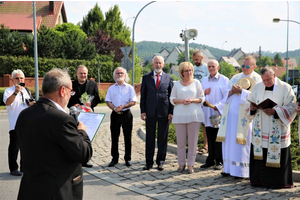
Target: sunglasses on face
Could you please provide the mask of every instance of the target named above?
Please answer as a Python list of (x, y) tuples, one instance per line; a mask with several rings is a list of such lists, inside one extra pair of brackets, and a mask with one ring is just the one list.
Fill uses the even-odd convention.
[(247, 67), (245, 68), (250, 69), (250, 66), (248, 65), (242, 65), (242, 68)]

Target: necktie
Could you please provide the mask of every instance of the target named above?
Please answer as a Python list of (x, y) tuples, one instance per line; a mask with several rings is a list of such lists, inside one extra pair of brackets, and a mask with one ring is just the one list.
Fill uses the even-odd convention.
[(160, 82), (160, 75), (158, 74), (156, 74), (157, 78), (156, 85), (156, 89), (158, 89)]

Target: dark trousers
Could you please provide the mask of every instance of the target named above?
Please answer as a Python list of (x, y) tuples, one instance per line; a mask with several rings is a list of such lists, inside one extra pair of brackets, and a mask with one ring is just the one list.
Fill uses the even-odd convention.
[(169, 128), (168, 117), (160, 118), (156, 116), (154, 117), (147, 117), (146, 120), (146, 164), (151, 165), (153, 165), (154, 161), (153, 160), (155, 149), (155, 141), (156, 123), (158, 123), (157, 140), (157, 144), (158, 150), (156, 160), (156, 164), (159, 165), (164, 163), (165, 161), (167, 149), (168, 133)]
[(216, 139), (219, 128), (207, 127), (206, 128), (206, 132), (208, 143), (208, 150), (209, 154), (206, 160), (206, 164), (209, 165), (214, 165), (216, 161), (216, 164), (222, 163), (223, 165), (222, 152), (222, 143), (220, 142), (216, 142)]
[[(19, 146), (17, 140), (17, 136), (15, 130), (11, 130), (10, 132), (9, 130), (10, 137), (10, 141), (8, 149), (8, 154), (9, 168), (11, 172), (15, 170), (18, 170), (19, 165), (17, 163), (17, 158), (19, 150)], [(22, 170), (22, 165), (20, 164), (21, 172)], [(22, 160), (20, 160), (20, 163), (22, 163)]]
[(117, 113), (113, 111), (110, 116), (111, 122), (110, 126), (111, 134), (111, 153), (112, 159), (116, 162), (118, 162), (119, 156), (118, 146), (119, 142), (120, 131), (120, 127), (122, 127), (123, 131), (124, 138), (125, 144), (125, 153), (124, 160), (127, 161), (131, 161), (132, 135), (133, 117), (131, 112), (132, 111), (128, 110), (122, 112), (122, 114), (117, 114)]

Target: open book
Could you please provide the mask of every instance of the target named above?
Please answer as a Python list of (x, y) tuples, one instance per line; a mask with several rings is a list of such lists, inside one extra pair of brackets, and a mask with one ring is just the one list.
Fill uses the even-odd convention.
[(270, 99), (268, 98), (266, 99), (258, 104), (257, 105), (254, 101), (247, 99), (248, 101), (258, 107), (258, 109), (263, 109), (272, 108), (278, 104), (276, 103)]

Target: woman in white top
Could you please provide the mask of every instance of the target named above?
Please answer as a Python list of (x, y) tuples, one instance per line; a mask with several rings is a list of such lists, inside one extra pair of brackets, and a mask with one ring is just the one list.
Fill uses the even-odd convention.
[(170, 102), (174, 105), (173, 118), (172, 123), (176, 124), (175, 125), (177, 140), (177, 149), (178, 161), (179, 167), (177, 171), (181, 173), (183, 172), (186, 166), (186, 141), (188, 138), (188, 155), (187, 157), (188, 173), (194, 173), (193, 167), (195, 162), (198, 139), (200, 124), (202, 122), (204, 122), (204, 113), (200, 104), (205, 100), (205, 97), (202, 88), (201, 84), (198, 80), (193, 78), (194, 71), (193, 66), (190, 62), (184, 62), (179, 65), (179, 72), (181, 80), (176, 82), (173, 88), (171, 93)]

